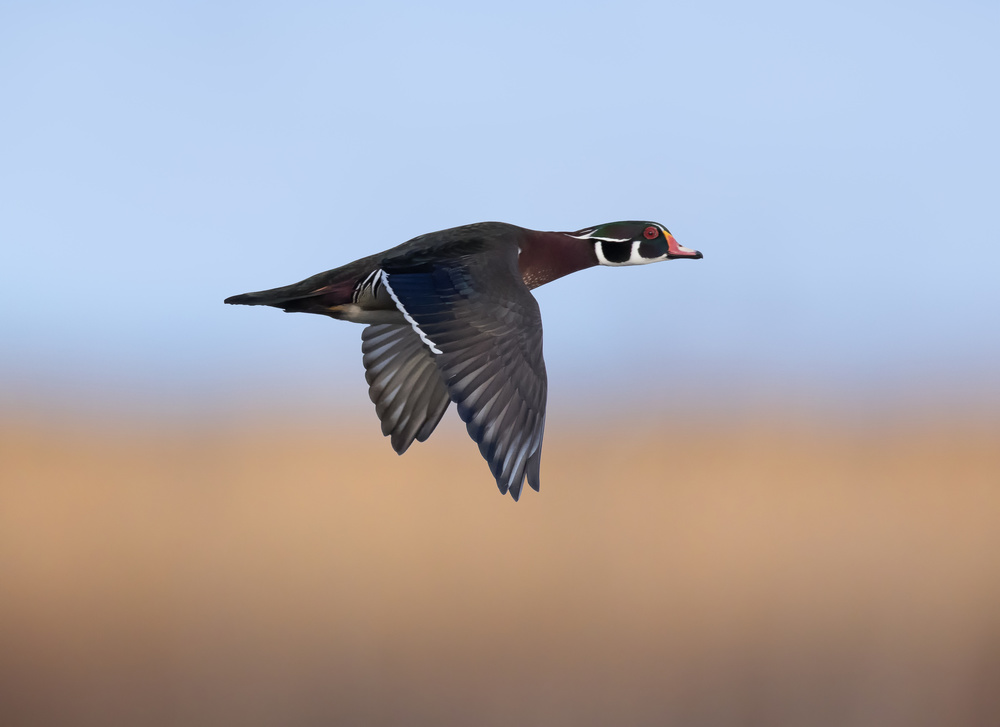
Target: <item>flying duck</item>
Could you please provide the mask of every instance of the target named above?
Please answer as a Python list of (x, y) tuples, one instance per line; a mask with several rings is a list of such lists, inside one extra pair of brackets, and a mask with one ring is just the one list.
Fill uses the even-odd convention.
[(518, 500), (524, 479), (538, 492), (547, 387), (542, 351), (542, 326), (539, 307), (530, 290), (571, 273), (597, 265), (628, 266), (681, 258), (702, 259), (701, 252), (681, 246), (662, 224), (624, 220), (570, 232), (540, 232), (500, 222), (477, 223), (421, 235), (391, 249), (308, 278), (296, 284), (226, 298), (226, 304), (273, 306), (288, 312), (307, 312), (367, 325), (362, 332), (363, 360), (371, 401), (394, 450), (402, 455), (414, 440), (424, 441), (431, 435), (452, 400), (490, 468), (500, 491)]

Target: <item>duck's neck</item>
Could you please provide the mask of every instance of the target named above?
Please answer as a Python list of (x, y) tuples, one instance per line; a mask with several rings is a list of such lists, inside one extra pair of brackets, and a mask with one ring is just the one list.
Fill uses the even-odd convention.
[(566, 232), (542, 232), (526, 230), (520, 246), (521, 250), (518, 261), (521, 275), (528, 288), (532, 289), (574, 272), (594, 266), (598, 261), (592, 242), (573, 238)]

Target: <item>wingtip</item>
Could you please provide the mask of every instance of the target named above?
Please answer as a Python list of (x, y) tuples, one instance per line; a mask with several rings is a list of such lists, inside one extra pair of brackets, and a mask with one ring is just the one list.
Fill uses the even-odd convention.
[(412, 438), (407, 439), (403, 431), (399, 429), (393, 428), (392, 424), (389, 420), (381, 421), (381, 426), (383, 435), (390, 438), (390, 444), (394, 452), (400, 456), (404, 454), (412, 442)]
[(537, 492), (540, 492), (540, 463), (541, 447), (539, 446), (532, 454), (526, 466), (526, 475), (529, 486)]
[(515, 475), (516, 479), (510, 483), (508, 490), (511, 496), (516, 503), (518, 501), (523, 488), (524, 480), (524, 474), (520, 474), (520, 476)]

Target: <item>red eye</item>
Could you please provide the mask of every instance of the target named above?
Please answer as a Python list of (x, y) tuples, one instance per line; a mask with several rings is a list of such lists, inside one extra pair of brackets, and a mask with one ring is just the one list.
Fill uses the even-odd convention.
[(659, 234), (659, 229), (653, 226), (650, 226), (645, 229), (643, 233), (645, 238), (650, 240), (656, 238)]

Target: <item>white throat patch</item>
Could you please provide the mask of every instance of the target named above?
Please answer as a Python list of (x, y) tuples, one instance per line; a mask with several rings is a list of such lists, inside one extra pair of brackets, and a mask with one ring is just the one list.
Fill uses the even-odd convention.
[[(619, 262), (615, 262), (608, 260), (604, 253), (602, 241), (595, 242), (595, 252), (598, 258), (599, 264), (606, 266), (620, 266), (641, 265), (661, 261), (667, 259), (667, 254), (654, 258), (645, 258), (640, 255), (639, 250), (642, 241), (633, 241), (631, 245), (630, 255), (627, 260)], [(624, 240), (613, 242), (624, 242)], [(599, 240), (602, 238), (593, 238)]]

